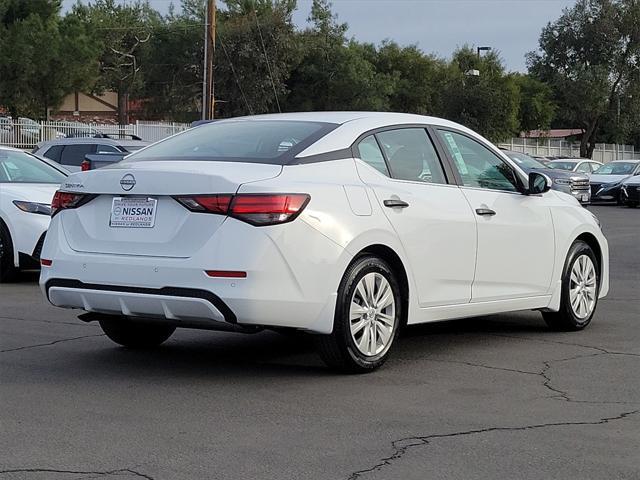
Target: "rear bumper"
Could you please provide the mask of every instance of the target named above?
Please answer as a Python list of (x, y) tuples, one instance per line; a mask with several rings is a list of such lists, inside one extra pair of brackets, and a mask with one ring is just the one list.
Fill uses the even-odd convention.
[[(54, 217), (43, 248), (42, 257), (52, 261), (52, 266), (42, 267), (40, 281), (43, 292), (53, 305), (96, 313), (152, 318), (171, 321), (180, 326), (206, 328), (221, 323), (241, 326), (288, 327), (329, 334), (333, 327), (336, 293), (342, 273), (350, 259), (346, 251), (303, 222), (292, 222), (284, 228), (257, 228), (232, 219), (225, 222), (200, 252), (189, 258), (123, 255), (77, 252), (70, 248), (58, 217)], [(204, 270), (238, 270), (247, 272), (247, 278), (210, 278)]]

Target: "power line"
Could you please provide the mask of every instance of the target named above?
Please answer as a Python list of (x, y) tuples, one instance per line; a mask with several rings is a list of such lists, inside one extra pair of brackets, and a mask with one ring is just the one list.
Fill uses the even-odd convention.
[(276, 89), (274, 80), (271, 69), (270, 64), (265, 45), (260, 26), (256, 10), (254, 8), (253, 12), (256, 20), (256, 23), (264, 54), (269, 76), (273, 90), (274, 95), (278, 109), (279, 113), (282, 113)]

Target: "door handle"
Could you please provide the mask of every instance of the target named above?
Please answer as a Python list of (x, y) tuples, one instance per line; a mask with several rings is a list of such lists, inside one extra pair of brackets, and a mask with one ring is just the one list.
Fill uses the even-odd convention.
[(477, 214), (477, 215), (484, 216), (491, 216), (496, 215), (496, 212), (494, 210), (487, 208), (479, 208), (475, 210)]
[(383, 201), (384, 206), (391, 208), (405, 208), (409, 206), (410, 205), (406, 202), (399, 199), (388, 199)]

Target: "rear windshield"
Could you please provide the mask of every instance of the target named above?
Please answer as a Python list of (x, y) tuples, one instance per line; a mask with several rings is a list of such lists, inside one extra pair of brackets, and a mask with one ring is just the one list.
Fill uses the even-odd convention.
[(333, 129), (338, 126), (334, 124), (302, 121), (256, 120), (230, 120), (205, 124), (191, 129), (153, 145), (140, 152), (134, 153), (127, 158), (127, 162), (163, 160), (208, 161), (224, 161), (281, 164), (286, 164), (296, 155)]

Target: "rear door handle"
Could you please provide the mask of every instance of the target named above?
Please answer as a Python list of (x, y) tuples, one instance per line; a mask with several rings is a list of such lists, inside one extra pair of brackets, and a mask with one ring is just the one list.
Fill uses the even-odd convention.
[(496, 215), (496, 212), (494, 210), (487, 208), (477, 208), (476, 211), (477, 215), (484, 216), (491, 216)]
[(383, 203), (386, 207), (393, 208), (405, 208), (409, 206), (410, 205), (406, 202), (399, 199), (388, 199), (383, 201)]

